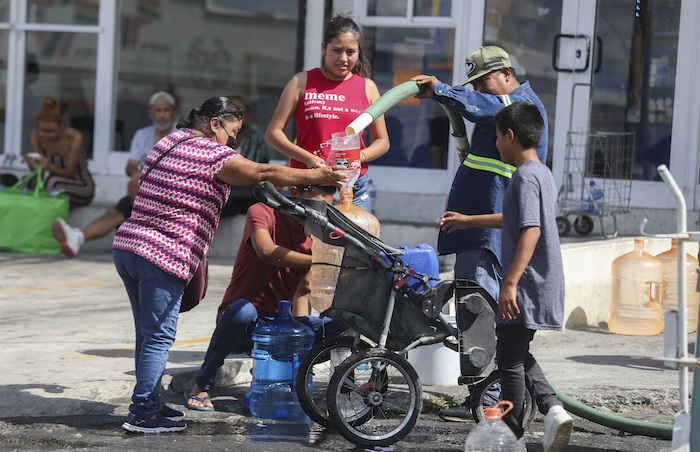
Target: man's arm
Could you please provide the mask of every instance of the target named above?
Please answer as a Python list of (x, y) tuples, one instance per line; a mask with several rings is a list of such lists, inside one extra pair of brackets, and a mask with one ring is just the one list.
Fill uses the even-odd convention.
[(517, 285), (521, 278), (533, 255), (536, 246), (541, 234), (541, 228), (538, 226), (530, 226), (522, 229), (521, 236), (511, 265), (507, 274), (504, 278), (500, 292), (498, 302), (498, 310), (501, 318), (509, 320), (515, 318), (516, 314), (520, 313), (516, 299)]

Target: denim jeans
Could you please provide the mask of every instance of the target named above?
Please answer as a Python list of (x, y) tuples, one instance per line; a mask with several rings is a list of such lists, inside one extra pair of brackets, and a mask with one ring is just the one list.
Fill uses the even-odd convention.
[[(224, 311), (218, 315), (215, 329), (213, 334), (200, 371), (196, 378), (196, 383), (203, 389), (207, 391), (213, 388), (218, 369), (222, 366), (226, 357), (233, 353), (249, 353), (253, 346), (252, 333), (255, 327), (265, 324), (274, 320), (275, 316), (260, 314), (252, 303), (244, 299), (238, 299), (229, 303)], [(294, 317), (294, 319), (310, 327), (316, 334), (316, 343), (325, 338), (341, 334), (345, 330), (340, 324), (334, 321), (311, 316)]]
[(518, 438), (523, 437), (524, 402), (526, 384), (535, 398), (539, 409), (544, 415), (553, 405), (562, 405), (551, 386), (546, 379), (541, 368), (529, 351), (529, 345), (535, 334), (535, 330), (527, 329), (523, 324), (498, 324), (497, 329), (497, 345), (496, 358), (501, 380), (501, 396), (503, 400), (510, 400), (513, 404), (513, 408), (502, 419)]
[(497, 302), (500, 290), (500, 283), (503, 278), (501, 265), (496, 257), (490, 250), (484, 249), (477, 249), (457, 253), (455, 257), (455, 264), (454, 269), (455, 275), (455, 279), (467, 279), (478, 284), (483, 287)]
[(134, 320), (136, 337), (135, 354), (135, 364), (136, 384), (133, 392), (130, 412), (142, 418), (148, 418), (154, 415), (161, 404), (159, 393), (162, 378), (168, 358), (168, 351), (174, 342), (180, 305), (185, 285), (184, 281), (163, 271), (148, 261), (132, 253), (118, 250), (113, 250), (113, 258), (117, 271), (122, 279), (131, 303)]
[[(369, 177), (366, 173), (357, 179), (353, 187), (353, 204), (356, 206), (361, 208), (366, 211), (371, 213), (371, 202), (369, 188)], [(338, 190), (334, 197), (333, 204), (339, 204), (340, 199)]]

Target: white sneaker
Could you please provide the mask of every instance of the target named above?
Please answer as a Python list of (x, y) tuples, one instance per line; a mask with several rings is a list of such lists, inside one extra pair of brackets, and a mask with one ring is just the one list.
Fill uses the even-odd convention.
[(573, 427), (573, 420), (570, 415), (566, 412), (562, 406), (556, 405), (549, 409), (544, 421), (544, 427), (543, 446), (544, 452), (559, 452), (568, 445)]
[(68, 226), (61, 217), (56, 218), (52, 224), (52, 232), (55, 238), (60, 244), (62, 252), (68, 257), (76, 257), (77, 254), (84, 241), (84, 235), (80, 229)]

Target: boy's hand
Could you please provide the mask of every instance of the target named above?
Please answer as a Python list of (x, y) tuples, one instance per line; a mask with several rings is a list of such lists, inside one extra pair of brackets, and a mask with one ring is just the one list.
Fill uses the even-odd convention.
[(517, 286), (515, 285), (504, 284), (500, 291), (498, 301), (498, 309), (501, 319), (510, 320), (515, 319), (516, 315), (520, 313), (520, 311), (516, 300)]
[(469, 224), (470, 216), (451, 211), (446, 211), (448, 212), (443, 213), (437, 221), (443, 231), (450, 233), (456, 230), (465, 229), (469, 228), (471, 226)]

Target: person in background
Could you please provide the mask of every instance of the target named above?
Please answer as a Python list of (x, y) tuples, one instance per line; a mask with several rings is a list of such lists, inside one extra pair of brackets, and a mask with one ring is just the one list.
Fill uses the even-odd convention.
[(85, 242), (106, 236), (120, 225), (130, 216), (133, 202), (138, 186), (138, 182), (142, 165), (151, 149), (158, 141), (176, 130), (175, 126), (176, 104), (174, 97), (165, 91), (160, 91), (155, 93), (150, 97), (148, 105), (148, 114), (153, 124), (137, 130), (132, 139), (127, 164), (125, 171), (130, 178), (127, 184), (127, 194), (101, 216), (82, 229), (70, 226), (60, 217), (55, 219), (52, 225), (52, 233), (60, 244), (62, 252), (68, 257), (76, 257), (79, 250)]
[[(503, 108), (518, 100), (525, 100), (536, 104), (544, 120), (544, 132), (536, 147), (539, 160), (545, 163), (548, 149), (548, 129), (546, 112), (542, 103), (527, 81), (521, 83), (517, 80), (508, 53), (498, 46), (485, 46), (468, 55), (466, 62), (468, 79), (462, 85), (472, 84), (473, 91), (461, 86), (452, 87), (433, 76), (422, 75), (411, 78), (426, 89), (417, 98), (431, 98), (436, 101), (450, 106), (475, 125), (468, 154), (459, 167), (453, 181), (446, 210), (439, 219), (441, 227), (438, 239), (438, 255), (455, 253), (454, 275), (456, 279), (467, 279), (481, 285), (494, 299), (498, 301), (502, 277), (501, 256), (501, 230), (489, 226), (489, 220), (495, 215), (501, 215), (504, 194), (515, 168), (511, 165), (502, 162), (496, 145), (496, 134), (495, 117)], [(440, 410), (439, 415), (443, 420), (467, 422), (471, 420), (471, 410), (467, 401), (457, 406)], [(461, 228), (454, 228), (455, 220), (460, 221)]]
[[(541, 368), (528, 349), (536, 330), (562, 330), (564, 315), (564, 274), (556, 216), (557, 191), (551, 171), (539, 160), (536, 148), (545, 127), (543, 119), (537, 106), (526, 101), (518, 101), (500, 111), (496, 116), (496, 143), (502, 162), (514, 165), (517, 169), (513, 174), (504, 196), (502, 213), (483, 219), (489, 227), (502, 228), (502, 261), (505, 274), (498, 299), (496, 358), (500, 375), (502, 399), (513, 402), (513, 408), (502, 418), (519, 440), (519, 450), (525, 451), (523, 424), (526, 374), (538, 384), (538, 403), (544, 406), (547, 414), (544, 421), (543, 452), (559, 452), (569, 443), (573, 421), (544, 375)], [(451, 223), (453, 229), (467, 228), (464, 215), (456, 215)]]
[[(283, 300), (292, 300), (292, 315), (299, 321), (312, 328), (316, 334), (316, 341), (343, 333), (344, 329), (340, 324), (331, 320), (310, 316), (308, 277), (311, 262), (311, 238), (305, 234), (302, 224), (262, 203), (256, 203), (248, 209), (244, 232), (236, 258), (230, 283), (218, 311), (215, 328), (203, 363), (192, 390), (184, 395), (187, 408), (211, 412), (214, 408), (208, 392), (213, 388), (218, 369), (222, 366), (226, 357), (233, 353), (250, 353), (253, 345), (251, 335), (254, 328), (274, 320), (278, 312), (278, 301)], [(334, 186), (324, 186), (307, 185), (291, 188), (291, 195), (324, 200), (330, 204), (336, 191)]]
[[(244, 113), (243, 124), (236, 138), (236, 150), (243, 156), (250, 160), (260, 163), (267, 163), (270, 158), (270, 153), (269, 146), (265, 141), (264, 136), (258, 132), (255, 127), (251, 125), (249, 112), (250, 110), (248, 102), (243, 98), (239, 96), (230, 96), (233, 101), (242, 106)], [(232, 187), (231, 193), (222, 213), (221, 217), (224, 218), (246, 213), (249, 207), (257, 202), (252, 193), (251, 187)]]
[(259, 164), (242, 157), (231, 147), (242, 124), (243, 113), (241, 106), (225, 97), (211, 97), (178, 122), (178, 130), (157, 142), (146, 159), (131, 214), (117, 230), (113, 244), (113, 259), (130, 300), (135, 326), (135, 371), (136, 381), (127, 418), (122, 426), (126, 431), (148, 433), (183, 431), (187, 425), (179, 420), (185, 413), (162, 404), (159, 392), (161, 380), (168, 359), (168, 351), (174, 342), (181, 301), (185, 288), (208, 251), (219, 223), (220, 215), (232, 185), (251, 185), (266, 180), (277, 186), (308, 184), (341, 186), (346, 178), (338, 166), (305, 170), (270, 164)]
[(23, 160), (33, 172), (38, 166), (44, 170), (43, 182), (46, 189), (50, 191), (62, 191), (70, 197), (70, 207), (84, 206), (89, 205), (93, 198), (95, 185), (83, 154), (83, 136), (79, 131), (66, 125), (56, 97), (50, 96), (43, 98), (36, 116), (37, 128), (30, 133), (30, 141), (32, 152), (23, 156)]
[[(379, 99), (379, 92), (374, 82), (370, 79), (371, 69), (363, 49), (360, 29), (353, 20), (345, 16), (336, 16), (327, 23), (321, 48), (322, 67), (296, 74), (287, 84), (282, 94), (276, 110), (268, 126), (265, 138), (276, 149), (291, 159), (291, 166), (297, 168), (315, 168), (324, 166), (328, 151), (321, 149), (321, 144), (329, 140), (334, 132), (344, 132), (346, 127), (370, 105)], [(371, 211), (369, 191), (368, 163), (389, 151), (389, 139), (383, 115), (370, 125), (373, 142), (367, 147), (361, 142), (361, 174), (355, 183), (353, 203), (367, 211)], [(296, 143), (292, 142), (283, 131), (293, 117), (296, 121)]]

